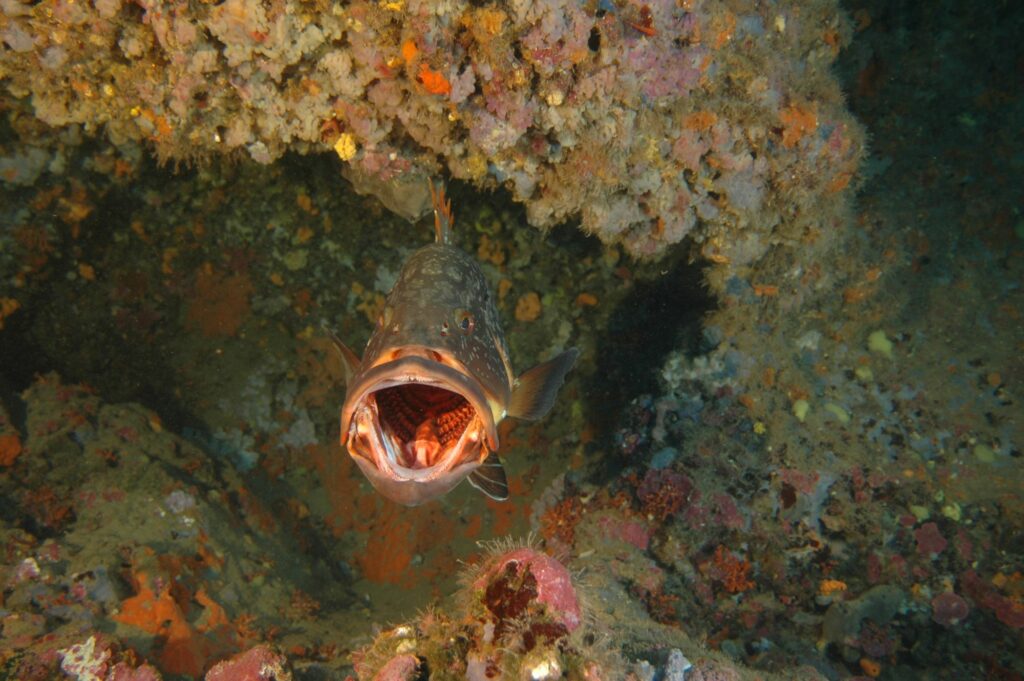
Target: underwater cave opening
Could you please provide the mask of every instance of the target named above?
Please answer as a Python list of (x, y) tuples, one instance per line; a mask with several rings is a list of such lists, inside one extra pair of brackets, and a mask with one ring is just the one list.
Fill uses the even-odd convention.
[[(19, 395), (39, 376), (55, 371), (64, 383), (84, 383), (94, 387), (108, 402), (137, 402), (157, 412), (164, 423), (175, 430), (201, 424), (175, 394), (176, 379), (168, 357), (153, 350), (159, 336), (168, 332), (175, 312), (160, 308), (142, 261), (150, 255), (117, 236), (128, 231), (128, 217), (138, 212), (146, 200), (136, 183), (115, 185), (87, 174), (80, 178), (93, 199), (83, 220), (46, 231), (44, 257), (26, 280), (18, 313), (4, 319), (3, 342), (0, 346), (0, 402), (10, 415), (15, 426), (24, 431), (25, 407)], [(181, 181), (194, 170), (169, 170), (158, 167), (155, 161), (145, 161), (141, 173), (152, 182)], [(145, 304), (129, 305), (122, 298), (130, 296)], [(52, 193), (60, 197), (63, 185), (57, 182)], [(115, 280), (101, 285), (112, 273), (117, 272)]]
[(621, 299), (609, 318), (608, 325), (597, 341), (597, 355), (601, 360), (602, 369), (586, 378), (583, 394), (593, 423), (599, 424), (596, 442), (603, 447), (608, 446), (630, 400), (641, 394), (660, 394), (659, 373), (668, 355), (680, 349), (691, 355), (703, 351), (703, 321), (716, 306), (715, 298), (705, 285), (703, 267), (698, 263), (690, 262), (686, 255), (687, 249), (679, 248), (672, 259), (644, 268), (648, 274), (636, 278), (629, 293)]

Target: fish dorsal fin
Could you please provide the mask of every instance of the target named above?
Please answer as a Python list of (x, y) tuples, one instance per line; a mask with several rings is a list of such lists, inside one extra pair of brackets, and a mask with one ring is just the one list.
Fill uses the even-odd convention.
[(350, 385), (352, 379), (357, 373), (361, 362), (357, 355), (343, 343), (333, 331), (325, 327), (325, 331), (327, 332), (335, 346), (340, 356), (346, 385)]
[(435, 236), (436, 243), (447, 244), (451, 241), (451, 233), (454, 223), (454, 218), (451, 209), (451, 203), (446, 195), (444, 183), (439, 181), (435, 183), (430, 181), (431, 198), (434, 212)]
[(542, 418), (552, 407), (558, 391), (579, 355), (577, 348), (570, 348), (552, 359), (530, 369), (517, 379), (511, 398), (507, 414), (520, 419), (535, 420)]
[(499, 501), (506, 501), (509, 497), (509, 491), (506, 474), (501, 460), (496, 453), (491, 452), (480, 466), (471, 472), (468, 479), (472, 486), (479, 490), (492, 499)]

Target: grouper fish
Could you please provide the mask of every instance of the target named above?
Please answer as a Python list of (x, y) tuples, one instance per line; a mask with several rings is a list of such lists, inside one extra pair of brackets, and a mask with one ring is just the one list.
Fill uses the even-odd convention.
[(498, 424), (507, 416), (530, 420), (542, 418), (552, 407), (556, 394), (579, 354), (574, 347), (515, 377), (499, 316), (485, 276), (476, 261), (451, 243), (453, 216), (442, 185), (431, 185), (436, 241), (416, 251), (405, 262), (361, 359), (332, 334), (343, 361), (347, 392), (341, 415), (340, 441), (378, 492), (396, 502), (412, 507), (443, 495), (467, 477), (471, 484), (495, 500), (508, 499), (507, 477), (499, 457)]

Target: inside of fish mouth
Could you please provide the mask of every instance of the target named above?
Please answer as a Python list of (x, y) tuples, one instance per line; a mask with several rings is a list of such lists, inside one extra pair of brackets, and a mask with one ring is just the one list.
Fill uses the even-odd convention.
[(414, 469), (431, 467), (440, 461), (449, 450), (458, 444), (463, 434), (476, 415), (476, 410), (463, 395), (439, 385), (420, 383), (407, 383), (380, 389), (374, 392), (379, 423), (385, 436), (394, 439), (401, 466)]

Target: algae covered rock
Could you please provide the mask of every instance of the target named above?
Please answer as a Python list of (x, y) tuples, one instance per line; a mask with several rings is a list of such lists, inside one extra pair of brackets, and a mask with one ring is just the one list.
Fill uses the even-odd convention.
[(414, 621), (384, 632), (354, 658), (359, 679), (390, 680), (422, 678), (486, 680), (499, 677), (509, 679), (618, 678), (625, 668), (616, 654), (595, 644), (597, 632), (586, 622), (577, 585), (568, 569), (556, 559), (534, 548), (499, 546), (464, 578), (464, 587), (456, 596), (457, 606), (450, 615), (438, 610), (429, 611)]
[(835, 0), (776, 5), (754, 2), (637, 3), (520, 2), (356, 2), (329, 6), (286, 0), (270, 9), (255, 0), (231, 0), (219, 4), (161, 0), (85, 3), (47, 0), (31, 4), (8, 3), (0, 21), (0, 73), (9, 101), (42, 123), (0, 156), (11, 182), (31, 183), (69, 143), (67, 129), (107, 138), (131, 166), (144, 146), (163, 159), (187, 160), (227, 154), (269, 164), (287, 152), (336, 154), (360, 190), (373, 192), (405, 215), (418, 217), (425, 205), (395, 201), (395, 188), (444, 168), (453, 176), (481, 186), (506, 186), (527, 208), (529, 221), (540, 228), (578, 217), (584, 230), (640, 256), (654, 255), (690, 236), (711, 261), (740, 266), (759, 259), (772, 244), (827, 236), (829, 219), (841, 211), (862, 156), (863, 132), (843, 106), (841, 91), (828, 69), (853, 32)]

